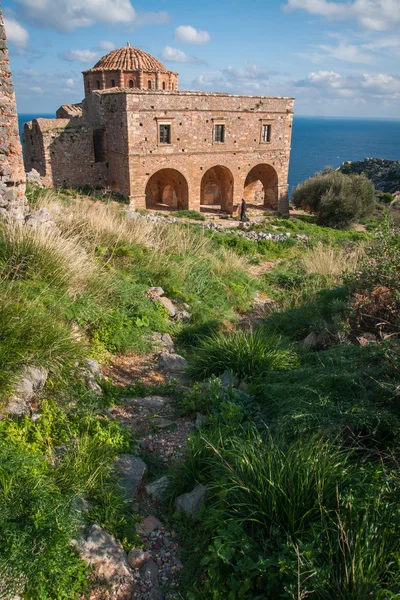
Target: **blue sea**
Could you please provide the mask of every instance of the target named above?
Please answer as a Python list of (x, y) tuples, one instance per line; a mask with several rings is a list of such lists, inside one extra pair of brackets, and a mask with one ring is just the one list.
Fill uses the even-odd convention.
[[(400, 160), (400, 120), (339, 118), (295, 116), (293, 124), (292, 147), (289, 175), (289, 185), (290, 193), (301, 182), (329, 164), (335, 168), (343, 162), (349, 160), (354, 161), (363, 159), (367, 157), (374, 157)], [(20, 133), (23, 129), (23, 123), (38, 117), (50, 118), (56, 116), (47, 114), (19, 114)]]

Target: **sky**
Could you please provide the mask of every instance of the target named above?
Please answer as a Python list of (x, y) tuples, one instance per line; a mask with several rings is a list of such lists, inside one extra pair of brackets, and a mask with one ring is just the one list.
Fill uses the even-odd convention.
[(204, 0), (197, 2), (186, 0), (0, 0), (5, 20), (19, 113), (54, 113), (61, 104), (79, 102), (83, 96), (82, 70), (91, 68), (101, 56), (128, 43), (147, 52), (162, 61), (168, 69), (179, 72), (179, 89), (227, 92), (241, 94), (296, 97), (295, 113), (301, 115), (385, 118), (400, 118), (400, 0)]

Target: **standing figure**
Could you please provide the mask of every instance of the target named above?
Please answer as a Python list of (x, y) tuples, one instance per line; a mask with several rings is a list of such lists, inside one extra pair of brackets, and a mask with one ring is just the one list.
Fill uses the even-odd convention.
[(245, 222), (249, 221), (249, 219), (246, 214), (247, 205), (246, 202), (244, 198), (242, 198), (242, 200), (240, 208), (240, 221)]

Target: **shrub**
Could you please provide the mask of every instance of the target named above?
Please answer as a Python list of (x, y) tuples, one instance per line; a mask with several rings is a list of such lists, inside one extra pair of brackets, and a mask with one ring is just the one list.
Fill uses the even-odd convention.
[(400, 524), (397, 515), (397, 494), (390, 467), (383, 464), (358, 461), (355, 453), (314, 437), (287, 442), (262, 435), (255, 430), (242, 430), (238, 426), (236, 434), (216, 428), (196, 438), (189, 453), (188, 466), (196, 467), (195, 478), (209, 485), (212, 498), (209, 509), (203, 514), (203, 537), (211, 541), (201, 562), (207, 578), (199, 597), (218, 600), (245, 598), (251, 600), (266, 598), (305, 598), (309, 596), (318, 600), (329, 598), (394, 598), (400, 582), (399, 573), (395, 565), (399, 559), (398, 539)]
[(205, 216), (198, 212), (199, 211), (191, 210), (179, 210), (173, 212), (173, 216), (174, 216), (178, 218), (189, 218), (195, 220), (201, 221), (205, 221), (206, 220)]
[(222, 334), (215, 334), (203, 340), (197, 351), (192, 358), (189, 370), (190, 375), (194, 378), (205, 378), (211, 375), (221, 375), (225, 370), (229, 370), (240, 377), (246, 379), (264, 375), (273, 370), (286, 370), (296, 368), (298, 364), (298, 358), (293, 349), (285, 346), (281, 339), (273, 335), (267, 335), (261, 328), (254, 331), (240, 330), (232, 333)]
[(302, 183), (297, 187), (293, 195), (293, 201), (296, 207), (310, 210), (318, 215), (318, 223), (322, 225), (340, 229), (348, 226), (364, 217), (372, 215), (375, 207), (375, 189), (371, 181), (365, 175), (346, 175), (339, 171), (334, 171), (328, 168)]

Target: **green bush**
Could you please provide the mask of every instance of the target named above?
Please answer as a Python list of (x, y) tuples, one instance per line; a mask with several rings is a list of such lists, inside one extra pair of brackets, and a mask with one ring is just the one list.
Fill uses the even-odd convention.
[(365, 175), (347, 175), (332, 169), (328, 168), (298, 185), (293, 194), (293, 202), (296, 207), (310, 210), (318, 215), (318, 223), (322, 225), (340, 229), (360, 220), (373, 214), (375, 206), (375, 189), (371, 181)]
[(298, 358), (296, 353), (292, 348), (285, 346), (281, 339), (260, 329), (253, 331), (239, 330), (233, 333), (222, 334), (215, 334), (203, 340), (190, 362), (189, 373), (192, 377), (202, 379), (214, 375), (221, 375), (225, 370), (229, 370), (241, 378), (248, 379), (265, 375), (274, 370), (289, 370), (298, 367)]
[(242, 431), (238, 427), (235, 435), (218, 428), (202, 434), (194, 442), (188, 458), (188, 466), (194, 467), (193, 477), (209, 486), (212, 501), (197, 528), (210, 543), (201, 560), (203, 578), (199, 577), (198, 592), (187, 597), (218, 600), (233, 599), (260, 600), (264, 598), (303, 598), (309, 596), (317, 600), (329, 598), (348, 598), (363, 600), (367, 597), (380, 598), (395, 598), (400, 584), (399, 570), (395, 566), (400, 558), (397, 538), (400, 532), (400, 522), (397, 515), (397, 490), (390, 467), (379, 462), (361, 462), (355, 453), (338, 448), (332, 443), (314, 437), (287, 442), (261, 435), (255, 429)]

